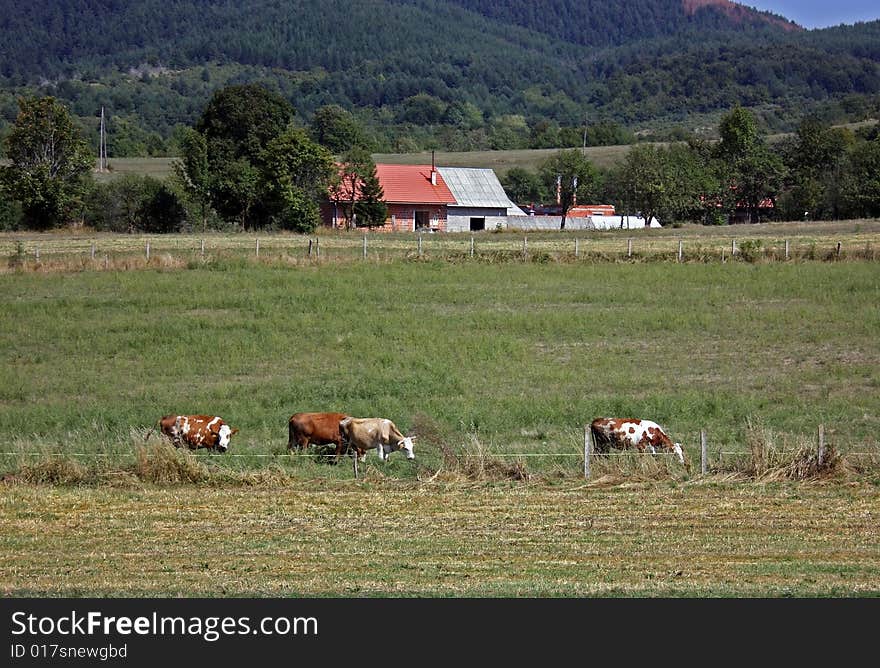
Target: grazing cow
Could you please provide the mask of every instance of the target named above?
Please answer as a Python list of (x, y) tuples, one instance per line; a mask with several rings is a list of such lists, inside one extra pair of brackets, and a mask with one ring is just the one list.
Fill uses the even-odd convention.
[[(407, 459), (412, 460), (416, 457), (413, 452), (413, 437), (404, 437), (391, 420), (383, 418), (359, 418), (347, 417), (340, 422), (339, 427), (343, 442), (346, 450), (353, 448), (360, 461), (364, 461), (366, 450), (376, 449), (380, 460), (386, 460), (390, 453), (399, 450), (405, 450)], [(337, 460), (342, 451), (340, 447), (337, 451)]]
[(685, 461), (684, 454), (680, 444), (672, 441), (658, 424), (649, 420), (609, 418), (596, 418), (590, 426), (597, 452), (608, 452), (609, 446), (620, 449), (635, 448), (642, 452), (647, 451), (654, 453), (658, 450), (676, 454), (684, 465)]
[(295, 448), (303, 450), (312, 444), (318, 445), (335, 444), (337, 457), (342, 449), (342, 441), (339, 428), (340, 421), (348, 417), (346, 414), (331, 412), (307, 412), (292, 415), (289, 419), (289, 439), (287, 447), (289, 452)]
[(209, 415), (168, 415), (161, 418), (158, 423), (159, 431), (169, 438), (175, 447), (185, 446), (194, 450), (202, 448), (224, 452), (228, 449), (232, 435), (236, 434), (239, 430), (226, 424), (221, 417)]

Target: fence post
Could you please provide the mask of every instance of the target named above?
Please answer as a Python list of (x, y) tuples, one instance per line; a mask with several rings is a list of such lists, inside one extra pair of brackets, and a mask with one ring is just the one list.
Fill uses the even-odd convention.
[[(358, 477), (358, 455), (356, 449), (353, 453), (353, 470), (355, 479), (359, 478)], [(382, 447), (381, 444), (380, 447)]]
[(146, 261), (149, 262), (150, 258), (150, 243), (148, 239), (146, 242), (146, 246), (145, 251)]
[(201, 257), (204, 257), (205, 251), (205, 241), (203, 238), (200, 242), (200, 251)]
[(475, 253), (475, 240), (473, 235), (472, 234), (470, 241), (470, 257), (473, 258)]
[(824, 460), (825, 454), (825, 438), (824, 425), (820, 424), (818, 427), (818, 466), (821, 467)]
[(94, 261), (96, 252), (96, 246), (94, 242), (91, 244), (90, 253), (90, 258), (93, 262)]
[(683, 240), (679, 240), (678, 245), (678, 261), (680, 264), (683, 260)]
[(841, 255), (841, 242), (837, 242), (836, 252), (836, 256), (838, 260), (839, 259)]
[(522, 252), (524, 261), (526, 259), (528, 250), (527, 241), (527, 236), (524, 236), (523, 243)]
[(422, 234), (420, 231), (418, 234), (418, 257), (421, 258), (422, 256)]
[(737, 249), (737, 247), (736, 240), (734, 237), (731, 242), (731, 258), (736, 255)]
[(366, 234), (364, 234), (363, 239), (363, 259), (366, 260), (367, 258), (367, 238)]
[(259, 238), (257, 238), (255, 242), (255, 255), (258, 259), (259, 258), (259, 254), (260, 246)]
[(632, 240), (630, 237), (627, 241), (627, 256), (628, 258), (632, 256)]
[(313, 242), (311, 238), (309, 239), (308, 252), (308, 256), (311, 257), (312, 253), (312, 246)]
[(585, 479), (589, 480), (591, 476), (590, 460), (592, 449), (592, 438), (589, 424), (584, 426), (584, 475)]
[(785, 241), (785, 261), (789, 260), (790, 256), (790, 242), (787, 238)]
[(579, 256), (579, 240), (577, 237), (575, 240), (575, 257), (578, 258)]
[(315, 243), (316, 257), (320, 259), (320, 247), (319, 238), (315, 238)]
[(708, 469), (707, 452), (707, 434), (705, 429), (700, 431), (701, 451), (701, 472), (704, 476), (706, 474)]
[(38, 262), (40, 261), (40, 249), (38, 245), (35, 249), (35, 261)]

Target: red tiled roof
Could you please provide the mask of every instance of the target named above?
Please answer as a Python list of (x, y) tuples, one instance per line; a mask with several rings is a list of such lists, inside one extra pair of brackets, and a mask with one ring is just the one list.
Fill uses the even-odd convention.
[(438, 204), (455, 204), (456, 200), (438, 170), (434, 170), (436, 174), (436, 185), (431, 184), (431, 165), (406, 165), (376, 164), (378, 178), (383, 188), (385, 201), (391, 203)]

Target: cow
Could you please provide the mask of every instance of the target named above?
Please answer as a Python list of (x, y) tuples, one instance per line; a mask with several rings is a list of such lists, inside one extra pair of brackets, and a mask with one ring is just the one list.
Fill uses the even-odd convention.
[(642, 452), (648, 451), (653, 454), (659, 450), (669, 452), (677, 455), (683, 465), (685, 462), (685, 456), (680, 443), (674, 443), (659, 425), (653, 421), (641, 419), (597, 418), (589, 426), (598, 452), (608, 452), (609, 446), (621, 449), (635, 448)]
[(337, 459), (343, 448), (339, 427), (340, 421), (348, 417), (346, 414), (334, 412), (304, 412), (292, 415), (289, 419), (289, 438), (287, 447), (288, 453), (295, 448), (303, 450), (310, 445), (323, 445), (332, 444), (336, 446), (336, 453)]
[[(210, 415), (166, 415), (159, 420), (157, 424), (159, 431), (171, 440), (172, 444), (176, 447), (184, 446), (194, 450), (204, 448), (222, 453), (228, 449), (232, 435), (236, 434), (239, 430), (226, 424), (221, 417)], [(152, 430), (146, 434), (148, 438)]]
[[(340, 421), (339, 428), (345, 450), (354, 449), (354, 453), (360, 461), (364, 461), (367, 449), (376, 449), (380, 460), (385, 461), (392, 452), (399, 450), (404, 450), (408, 460), (413, 460), (415, 456), (413, 451), (414, 437), (405, 437), (391, 420), (383, 418), (358, 418), (348, 417)], [(337, 452), (337, 460), (342, 451), (341, 447)]]

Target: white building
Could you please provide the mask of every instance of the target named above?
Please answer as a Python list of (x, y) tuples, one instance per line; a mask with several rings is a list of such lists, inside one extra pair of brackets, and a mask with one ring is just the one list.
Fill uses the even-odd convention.
[(509, 199), (493, 170), (486, 168), (437, 167), (457, 203), (447, 205), (447, 217), (446, 232), (458, 232), (503, 229), (508, 227), (508, 217), (527, 218), (526, 214)]

